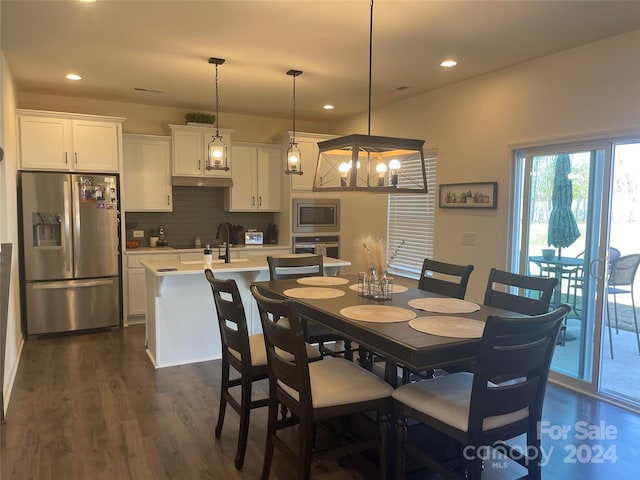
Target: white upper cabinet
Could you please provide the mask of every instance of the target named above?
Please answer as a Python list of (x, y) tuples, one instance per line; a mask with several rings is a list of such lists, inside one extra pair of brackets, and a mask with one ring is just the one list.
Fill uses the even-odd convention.
[(225, 211), (279, 211), (281, 207), (281, 184), (282, 172), (281, 166), (282, 148), (278, 145), (242, 144), (233, 144), (232, 152), (233, 164), (232, 172), (233, 186), (228, 189), (225, 198)]
[(20, 163), (20, 168), (26, 170), (60, 170), (94, 172), (119, 172), (122, 147), (122, 133), (121, 124), (126, 119), (117, 117), (102, 117), (90, 115), (81, 115), (53, 112), (25, 110), (17, 110), (18, 128), (18, 144)]
[[(195, 177), (202, 176), (224, 177), (231, 178), (231, 171), (219, 170), (207, 170), (206, 165), (208, 150), (208, 145), (216, 131), (215, 128), (193, 126), (177, 125), (169, 125), (172, 133), (173, 153), (173, 167), (172, 174), (175, 176), (191, 176)], [(228, 164), (231, 168), (231, 136), (232, 130), (219, 129), (220, 133), (227, 148), (227, 154), (229, 157)]]
[[(334, 138), (333, 136), (320, 134), (306, 133), (296, 133), (296, 141), (300, 150), (303, 175), (289, 175), (291, 184), (291, 191), (307, 192), (311, 192), (313, 187), (313, 183), (318, 156), (319, 150), (317, 144), (318, 142)], [(284, 143), (288, 146), (290, 136), (283, 137)], [(287, 147), (285, 147), (283, 152), (284, 158), (284, 165), (286, 165), (286, 151)]]
[(171, 138), (166, 136), (123, 134), (124, 152), (124, 164), (122, 180), (123, 186), (123, 203), (125, 211), (172, 211), (171, 142)]

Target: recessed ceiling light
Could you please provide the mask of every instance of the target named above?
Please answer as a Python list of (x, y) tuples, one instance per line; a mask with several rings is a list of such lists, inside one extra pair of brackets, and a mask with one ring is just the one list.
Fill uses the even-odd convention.
[(70, 74), (66, 75), (66, 77), (68, 80), (72, 80), (74, 81), (81, 80), (82, 78), (80, 75), (76, 74)]
[(327, 104), (323, 106), (323, 109), (328, 110), (333, 110), (335, 107), (334, 106), (330, 104)]
[(452, 67), (457, 65), (457, 62), (454, 60), (448, 59), (450, 60), (445, 60), (441, 62), (440, 66), (447, 68)]

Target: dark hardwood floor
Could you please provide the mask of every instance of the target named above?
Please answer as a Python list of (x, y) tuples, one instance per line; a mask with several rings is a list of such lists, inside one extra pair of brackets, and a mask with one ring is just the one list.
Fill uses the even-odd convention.
[[(154, 370), (144, 352), (144, 326), (137, 325), (116, 331), (28, 341), (25, 345), (5, 424), (1, 426), (0, 476), (1, 480), (47, 479), (256, 479), (261, 471), (267, 409), (253, 411), (244, 471), (236, 471), (233, 464), (238, 426), (238, 416), (229, 408), (221, 440), (216, 440), (213, 435), (217, 415), (220, 366), (217, 361)], [(543, 479), (604, 479), (629, 480), (638, 478), (637, 453), (640, 449), (640, 416), (549, 384), (543, 418), (551, 428), (543, 437), (543, 447), (551, 452), (549, 464), (543, 468)], [(340, 462), (328, 461), (315, 463), (312, 470), (313, 479), (367, 479), (376, 477), (366, 462), (356, 458)], [(486, 461), (486, 479), (508, 480), (525, 474), (520, 468), (510, 464), (506, 469), (499, 459)], [(592, 427), (606, 425), (609, 438), (585, 440), (577, 439), (576, 421)], [(276, 452), (271, 478), (286, 480), (295, 477), (295, 469)], [(555, 439), (557, 430), (565, 426), (571, 429), (564, 438)], [(256, 395), (265, 395), (266, 382), (261, 382)], [(424, 478), (424, 474), (416, 473), (411, 478)]]

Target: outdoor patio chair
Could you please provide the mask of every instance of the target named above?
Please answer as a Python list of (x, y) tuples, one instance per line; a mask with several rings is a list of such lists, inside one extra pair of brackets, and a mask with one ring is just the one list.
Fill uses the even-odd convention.
[[(616, 333), (619, 334), (618, 323), (618, 308), (617, 299), (618, 295), (627, 294), (631, 296), (631, 304), (636, 336), (638, 345), (638, 351), (640, 355), (640, 340), (634, 294), (634, 288), (635, 278), (640, 262), (640, 254), (630, 254), (632, 255), (621, 256), (610, 263), (609, 276), (607, 295), (607, 313), (609, 313), (609, 297), (613, 295), (614, 314)], [(610, 344), (611, 358), (614, 359), (613, 348), (613, 344), (611, 332), (611, 323), (608, 314), (608, 322), (607, 320)]]

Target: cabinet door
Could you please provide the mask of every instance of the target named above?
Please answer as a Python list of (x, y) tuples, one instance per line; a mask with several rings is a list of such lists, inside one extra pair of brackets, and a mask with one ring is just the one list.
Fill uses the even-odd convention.
[(19, 149), (21, 168), (26, 169), (53, 170), (66, 170), (72, 168), (72, 142), (71, 138), (72, 132), (70, 119), (52, 118), (37, 116), (20, 116), (18, 124), (19, 132)]
[(291, 187), (291, 191), (298, 191), (311, 192), (313, 187), (313, 183), (319, 150), (317, 144), (318, 142), (332, 138), (331, 136), (318, 134), (306, 136), (302, 134), (296, 136), (296, 140), (301, 153), (301, 160), (303, 175), (290, 175)]
[(259, 147), (258, 151), (257, 166), (257, 192), (258, 198), (257, 202), (258, 210), (265, 211), (279, 211), (281, 208), (281, 180), (283, 173), (281, 164), (282, 152), (280, 148)]
[(187, 129), (179, 130), (175, 129), (172, 134), (173, 146), (173, 175), (200, 176), (204, 174), (204, 146), (203, 133), (198, 129), (188, 130)]
[(145, 276), (145, 272), (144, 268), (130, 268), (127, 272), (127, 289), (128, 295), (127, 316), (146, 315), (146, 297)]
[(123, 202), (125, 211), (172, 211), (172, 191), (170, 157), (170, 138), (146, 135), (124, 135), (124, 165), (123, 186)]
[(249, 146), (234, 145), (232, 149), (233, 164), (232, 173), (233, 187), (228, 189), (228, 201), (226, 206), (226, 210), (231, 211), (255, 211), (257, 208), (257, 189), (256, 170), (257, 148)]
[(72, 120), (73, 130), (73, 146), (74, 148), (73, 169), (83, 171), (96, 171), (117, 172), (119, 168), (119, 131), (118, 124), (106, 122), (87, 120)]

